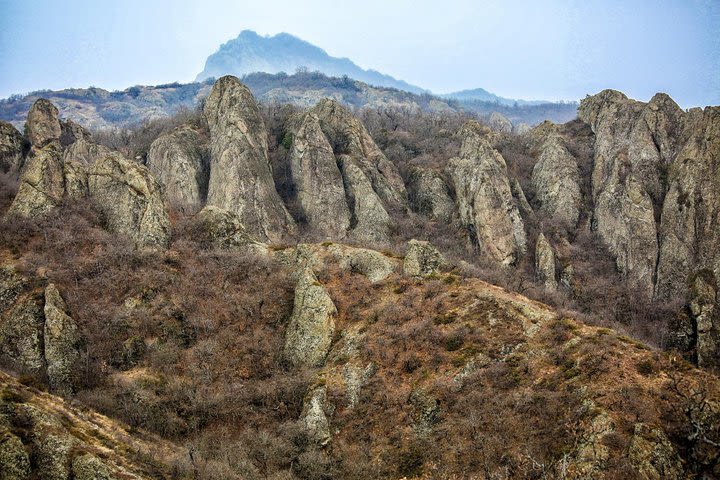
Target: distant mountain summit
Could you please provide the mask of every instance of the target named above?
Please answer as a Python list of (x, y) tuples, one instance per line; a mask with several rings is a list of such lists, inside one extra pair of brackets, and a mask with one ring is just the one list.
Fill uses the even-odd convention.
[(230, 74), (240, 77), (255, 72), (263, 72), (273, 74), (283, 72), (291, 74), (304, 67), (311, 71), (319, 71), (327, 75), (337, 77), (347, 76), (372, 85), (399, 89), (415, 93), (426, 93), (424, 89), (373, 70), (365, 70), (346, 58), (339, 58), (328, 55), (326, 51), (301, 39), (287, 33), (282, 33), (272, 36), (262, 36), (251, 30), (244, 30), (236, 38), (221, 45), (218, 51), (208, 57), (203, 71), (196, 78), (197, 82), (213, 77), (217, 78)]

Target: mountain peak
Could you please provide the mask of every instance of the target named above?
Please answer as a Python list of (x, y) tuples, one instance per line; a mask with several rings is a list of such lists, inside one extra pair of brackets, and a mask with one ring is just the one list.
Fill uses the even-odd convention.
[(425, 93), (426, 90), (373, 70), (365, 70), (347, 58), (333, 57), (321, 48), (286, 32), (263, 36), (252, 30), (243, 30), (237, 37), (222, 44), (218, 50), (208, 57), (203, 71), (195, 78), (199, 82), (211, 77), (219, 77), (230, 74), (240, 77), (251, 73), (260, 72), (273, 74), (282, 72), (293, 73), (300, 68), (321, 72), (327, 75), (341, 77), (345, 75), (372, 85), (394, 88), (409, 91), (413, 93)]

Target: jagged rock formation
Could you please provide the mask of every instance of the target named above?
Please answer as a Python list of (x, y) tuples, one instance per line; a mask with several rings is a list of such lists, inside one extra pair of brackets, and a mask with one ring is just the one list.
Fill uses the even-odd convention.
[(51, 389), (58, 394), (67, 395), (73, 393), (73, 369), (79, 359), (81, 338), (76, 324), (72, 317), (67, 314), (67, 307), (55, 285), (50, 283), (45, 289), (44, 320), (44, 355), (47, 368), (47, 374)]
[(556, 290), (558, 286), (555, 273), (555, 256), (553, 248), (542, 232), (538, 236), (535, 248), (535, 273), (538, 282), (544, 285), (545, 289), (551, 291)]
[(334, 318), (337, 312), (336, 308), (324, 287), (317, 280), (311, 269), (307, 268), (301, 273), (296, 286), (293, 312), (287, 328), (286, 335), (284, 353), (286, 360), (293, 365), (310, 367), (322, 365), (329, 350), (335, 327)]
[(38, 217), (47, 213), (58, 205), (64, 196), (65, 184), (63, 163), (59, 143), (51, 142), (39, 149), (33, 147), (22, 174), (18, 191), (11, 205), (6, 214), (8, 216)]
[(147, 168), (124, 158), (119, 154), (112, 154), (96, 161), (91, 167), (88, 174), (89, 194), (97, 203), (104, 215), (109, 229), (113, 232), (128, 236), (139, 246), (166, 247), (170, 237), (170, 222), (166, 211), (159, 184), (149, 172)]
[(346, 198), (352, 213), (351, 223), (352, 235), (355, 239), (373, 243), (382, 243), (389, 241), (391, 220), (389, 215), (383, 206), (381, 199), (374, 190), (369, 180), (357, 163), (354, 157), (343, 155), (337, 160), (342, 175)]
[(540, 206), (540, 212), (568, 229), (574, 229), (579, 218), (582, 199), (579, 174), (577, 162), (564, 145), (564, 141), (555, 128), (545, 135), (539, 133), (538, 160), (533, 169), (531, 181), (535, 190), (535, 197)]
[(481, 251), (500, 264), (513, 265), (526, 250), (526, 235), (523, 222), (511, 193), (506, 164), (501, 154), (491, 146), (484, 134), (483, 128), (475, 122), (470, 121), (463, 126), (459, 133), (463, 141), (459, 157), (450, 160), (448, 170), (454, 184), (460, 218)]
[(631, 439), (628, 452), (629, 460), (641, 478), (657, 480), (666, 479), (679, 479), (684, 478), (682, 461), (663, 430), (643, 423), (637, 423), (634, 428), (634, 433)]
[(631, 100), (618, 91), (607, 90), (583, 100), (578, 111), (579, 118), (590, 125), (595, 135), (594, 158), (595, 163), (592, 178), (593, 196), (595, 201), (594, 224), (599, 235), (616, 259), (618, 269), (635, 283), (652, 293), (658, 251), (656, 217), (663, 200), (664, 186), (661, 180), (673, 157), (677, 135), (672, 135), (672, 130), (682, 131), (682, 110), (664, 94), (658, 94), (647, 104)]
[(441, 267), (445, 262), (443, 257), (437, 249), (429, 242), (412, 239), (407, 243), (407, 250), (403, 265), (403, 270), (404, 274), (409, 276), (424, 277), (438, 273)]
[(683, 293), (690, 273), (702, 269), (712, 269), (716, 278), (720, 277), (720, 194), (720, 107), (707, 107), (704, 111), (692, 110), (685, 121), (689, 132), (687, 140), (670, 166), (668, 177), (669, 188), (663, 206), (659, 231), (660, 247), (657, 276), (656, 296), (661, 299)]
[(29, 111), (26, 123), (26, 133), (32, 146), (39, 149), (52, 142), (59, 141), (62, 133), (57, 108), (49, 101), (45, 99), (38, 99), (33, 105)]
[(388, 208), (405, 211), (407, 207), (407, 195), (403, 181), (393, 163), (389, 161), (375, 143), (361, 122), (337, 102), (329, 99), (323, 99), (308, 112), (316, 115), (323, 131), (326, 135), (336, 155), (346, 154), (352, 157), (357, 166), (368, 179), (373, 189)]
[(529, 124), (522, 122), (521, 122), (514, 125), (512, 130), (514, 134), (519, 135), (524, 135), (530, 132), (532, 128)]
[(408, 186), (408, 193), (410, 205), (415, 212), (422, 214), (433, 220), (437, 221), (441, 223), (450, 224), (454, 219), (456, 208), (448, 187), (445, 181), (439, 173), (430, 169), (419, 167), (413, 167), (411, 171)]
[(518, 207), (523, 219), (527, 220), (529, 219), (534, 220), (536, 216), (534, 211), (529, 203), (522, 187), (518, 179), (514, 178), (511, 182), (510, 186), (512, 195), (517, 203)]
[(295, 230), (294, 222), (285, 207), (275, 188), (268, 157), (267, 134), (256, 103), (248, 88), (235, 77), (227, 76), (218, 79), (205, 103), (204, 112), (210, 128), (211, 144), (211, 163), (207, 203), (236, 213), (248, 232), (262, 241), (279, 241)]
[(318, 233), (327, 237), (340, 239), (346, 235), (351, 223), (351, 213), (347, 205), (343, 181), (332, 147), (322, 131), (318, 116), (312, 113), (305, 115), (300, 126), (294, 135), (290, 155), (289, 165), (296, 196), (305, 221)]
[(512, 124), (508, 118), (498, 112), (492, 112), (488, 119), (488, 124), (492, 130), (502, 133), (511, 133), (513, 129)]
[(22, 166), (25, 147), (25, 141), (19, 131), (11, 124), (6, 122), (0, 121), (0, 173), (15, 172), (19, 172)]
[(209, 173), (202, 150), (203, 141), (200, 134), (190, 126), (183, 125), (170, 132), (163, 134), (152, 143), (147, 156), (147, 167), (155, 176), (162, 186), (166, 198), (169, 202), (181, 205), (200, 205), (207, 195), (208, 179)]

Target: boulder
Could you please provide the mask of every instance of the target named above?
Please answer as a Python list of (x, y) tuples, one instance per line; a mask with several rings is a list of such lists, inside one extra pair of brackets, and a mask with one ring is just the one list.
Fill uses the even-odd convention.
[(289, 363), (295, 366), (313, 367), (322, 365), (329, 351), (335, 329), (334, 318), (337, 312), (335, 305), (325, 289), (317, 280), (311, 269), (307, 268), (301, 273), (296, 286), (293, 311), (287, 329), (285, 339), (284, 356)]
[(384, 207), (380, 198), (373, 189), (372, 184), (359, 166), (355, 158), (344, 154), (337, 160), (342, 175), (346, 197), (352, 214), (351, 223), (351, 231), (352, 237), (360, 241), (375, 243), (385, 243), (389, 241), (390, 233), (391, 219)]
[(64, 167), (59, 142), (52, 142), (41, 148), (34, 148), (26, 161), (25, 167), (20, 179), (20, 184), (16, 195), (6, 214), (8, 216), (20, 216), (33, 218), (42, 216), (57, 206), (62, 200), (65, 188), (64, 173)]
[(207, 203), (236, 213), (250, 234), (262, 241), (279, 241), (295, 232), (295, 225), (275, 188), (268, 156), (267, 133), (257, 105), (249, 89), (235, 77), (226, 76), (217, 80), (204, 106), (204, 113), (210, 129), (210, 151), (211, 161)]
[(426, 216), (431, 219), (442, 223), (449, 224), (453, 221), (455, 214), (455, 204), (451, 196), (449, 188), (445, 181), (439, 173), (430, 169), (418, 167), (411, 168), (408, 186), (408, 192), (410, 204), (413, 210), (418, 213)]
[(491, 129), (497, 132), (502, 133), (511, 133), (513, 129), (512, 124), (508, 118), (498, 112), (492, 112), (488, 119), (488, 124)]
[(436, 248), (429, 242), (412, 239), (407, 243), (407, 250), (403, 265), (403, 271), (405, 275), (419, 277), (424, 277), (439, 273), (441, 267), (445, 262), (444, 258)]
[(199, 205), (205, 200), (207, 193), (209, 171), (202, 149), (203, 142), (200, 134), (190, 126), (183, 125), (158, 137), (152, 144), (147, 155), (147, 167), (155, 176), (162, 186), (166, 198), (169, 202), (181, 205)]
[(329, 423), (324, 411), (324, 407), (326, 398), (326, 387), (319, 386), (312, 389), (306, 396), (304, 400), (302, 413), (300, 419), (303, 429), (307, 432), (308, 436), (312, 442), (318, 445), (323, 446), (328, 444), (331, 438)]
[(577, 162), (567, 149), (561, 136), (557, 134), (548, 135), (539, 148), (539, 155), (538, 160), (533, 169), (531, 179), (535, 192), (535, 197), (540, 207), (540, 212), (569, 230), (575, 229), (579, 216), (582, 198), (580, 186), (580, 177)]
[(35, 148), (41, 148), (52, 142), (59, 142), (61, 135), (61, 127), (58, 115), (58, 109), (48, 100), (42, 98), (35, 101), (29, 110), (26, 122), (26, 133), (31, 145)]
[(195, 221), (201, 230), (203, 235), (206, 235), (210, 243), (219, 248), (229, 248), (246, 246), (255, 242), (248, 234), (237, 215), (232, 212), (214, 206), (208, 205), (195, 215)]
[(540, 233), (536, 242), (535, 255), (535, 273), (537, 281), (542, 284), (546, 290), (552, 291), (556, 290), (558, 285), (555, 273), (555, 256), (553, 248), (546, 238), (544, 234)]
[(26, 148), (25, 141), (21, 134), (12, 124), (0, 120), (0, 173), (15, 172), (19, 172), (23, 164), (24, 153)]
[(289, 165), (296, 196), (305, 222), (317, 233), (330, 238), (344, 238), (350, 226), (351, 214), (346, 201), (343, 179), (339, 170), (332, 147), (322, 130), (317, 115), (310, 113), (305, 115), (299, 128), (294, 135), (290, 153)]
[(44, 323), (44, 355), (47, 367), (47, 375), (51, 389), (56, 393), (62, 395), (71, 395), (74, 390), (74, 369), (80, 358), (80, 352), (81, 336), (74, 320), (67, 312), (67, 307), (55, 285), (51, 283), (45, 288)]
[(493, 260), (503, 265), (515, 264), (526, 250), (526, 235), (523, 222), (512, 196), (505, 161), (501, 154), (491, 146), (481, 126), (473, 121), (469, 121), (461, 128), (459, 135), (463, 140), (459, 157), (450, 160), (448, 170), (455, 188), (460, 219), (467, 229), (471, 237), (483, 253)]
[(93, 164), (88, 173), (88, 181), (89, 193), (103, 214), (109, 230), (129, 237), (139, 246), (165, 248), (170, 240), (170, 223), (159, 184), (145, 167), (122, 157), (120, 154), (115, 153), (104, 157)]

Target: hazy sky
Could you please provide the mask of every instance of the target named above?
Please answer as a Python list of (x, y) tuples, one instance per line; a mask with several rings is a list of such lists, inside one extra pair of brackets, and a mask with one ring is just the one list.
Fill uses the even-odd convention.
[(45, 88), (85, 87), (91, 85), (111, 89), (123, 89), (132, 85), (191, 81), (202, 70), (206, 57), (245, 28), (264, 34), (289, 32), (325, 49), (331, 55), (348, 57), (364, 68), (372, 68), (439, 93), (478, 87), (506, 97), (532, 99), (577, 99), (605, 88), (616, 88), (637, 99), (649, 99), (655, 91), (666, 91), (684, 107), (720, 104), (720, 0), (607, 0), (487, 1), (469, 0), (415, 1), (368, 0), (353, 2), (334, 0), (299, 1), (295, 0), (224, 1), (138, 0), (109, 1), (99, 0), (0, 0), (0, 97)]

